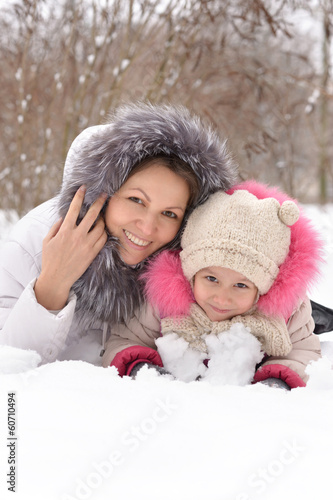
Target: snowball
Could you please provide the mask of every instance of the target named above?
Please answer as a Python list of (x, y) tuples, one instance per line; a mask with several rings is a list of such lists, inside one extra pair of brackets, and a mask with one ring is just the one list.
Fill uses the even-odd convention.
[[(189, 343), (175, 333), (168, 334), (156, 340), (157, 349), (162, 359), (165, 368), (178, 379), (187, 382), (195, 380), (199, 377), (204, 380), (216, 385), (222, 385), (227, 384), (243, 386), (249, 384), (253, 378), (257, 364), (261, 361), (263, 354), (260, 343), (243, 324), (237, 323), (231, 327), (229, 331), (223, 332), (218, 335), (206, 335), (205, 339), (208, 350), (208, 355), (190, 347)], [(203, 363), (204, 359), (209, 359), (207, 368)]]
[(220, 384), (223, 385), (228, 384), (233, 385), (244, 386), (250, 383), (253, 378), (257, 364), (262, 360), (263, 354), (259, 340), (245, 327), (241, 323), (237, 323), (231, 326), (229, 331), (220, 333), (218, 336), (210, 335), (206, 336), (206, 342), (208, 349), (208, 357), (210, 360), (208, 363), (208, 368), (203, 377), (204, 380), (216, 385)]
[(162, 359), (165, 369), (174, 375), (176, 378), (185, 382), (189, 382), (195, 380), (199, 376), (203, 374), (206, 368), (202, 361), (207, 357), (207, 355), (191, 348), (186, 340), (174, 333), (170, 333), (156, 340), (157, 349)]

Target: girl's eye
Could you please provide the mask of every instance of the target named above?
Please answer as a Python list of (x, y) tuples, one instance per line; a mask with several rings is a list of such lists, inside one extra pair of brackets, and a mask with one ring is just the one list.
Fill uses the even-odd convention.
[(236, 283), (236, 285), (235, 286), (239, 288), (248, 288), (247, 285), (246, 285), (243, 283)]
[(134, 202), (139, 204), (143, 204), (142, 200), (136, 197), (129, 197), (129, 201), (130, 200)]
[(177, 218), (177, 216), (174, 212), (168, 211), (164, 211), (163, 214), (164, 215), (170, 218)]
[(218, 282), (217, 278), (216, 278), (213, 276), (206, 276), (206, 279), (211, 282), (217, 283)]

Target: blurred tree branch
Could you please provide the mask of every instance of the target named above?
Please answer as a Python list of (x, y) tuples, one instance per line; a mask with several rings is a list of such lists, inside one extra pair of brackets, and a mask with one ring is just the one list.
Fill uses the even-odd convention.
[[(61, 182), (63, 165), (67, 151), (73, 139), (85, 127), (103, 122), (116, 106), (128, 101), (145, 100), (186, 105), (205, 119), (211, 120), (222, 136), (228, 137), (243, 178), (254, 177), (262, 181), (279, 184), (291, 194), (305, 200), (314, 199), (319, 196), (320, 155), (325, 151), (325, 172), (332, 177), (331, 167), (333, 152), (327, 135), (332, 128), (332, 85), (330, 73), (319, 72), (311, 56), (312, 40), (298, 33), (291, 14), (312, 9), (312, 3), (301, 0), (106, 0), (102, 2), (95, 0), (17, 0), (16, 4), (9, 4), (0, 10), (1, 115), (0, 198), (2, 208), (14, 208), (21, 214), (57, 192)], [(330, 8), (328, 32), (331, 36), (332, 20), (332, 0), (318, 0), (316, 9)], [(333, 193), (327, 189), (326, 199), (332, 199)], [(332, 49), (328, 43), (327, 57)]]

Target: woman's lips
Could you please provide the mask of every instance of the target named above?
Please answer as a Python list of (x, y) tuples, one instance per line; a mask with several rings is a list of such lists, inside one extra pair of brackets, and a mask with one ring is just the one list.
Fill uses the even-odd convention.
[(137, 236), (129, 231), (125, 229), (123, 231), (125, 235), (127, 243), (133, 248), (138, 249), (143, 249), (147, 248), (148, 245), (151, 244), (151, 241), (145, 240), (142, 239)]

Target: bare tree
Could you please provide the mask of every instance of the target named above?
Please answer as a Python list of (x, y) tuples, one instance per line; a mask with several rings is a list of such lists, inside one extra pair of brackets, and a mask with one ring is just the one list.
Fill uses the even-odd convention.
[(322, 46), (322, 70), (321, 87), (320, 118), (320, 153), (319, 166), (320, 188), (320, 201), (325, 204), (328, 200), (328, 178), (331, 177), (331, 183), (332, 181), (332, 172), (330, 168), (330, 159), (328, 150), (330, 138), (329, 135), (332, 129), (329, 126), (329, 111), (328, 92), (331, 69), (330, 54), (333, 26), (333, 4), (332, 0), (321, 0), (319, 8), (320, 7), (322, 14), (322, 25), (323, 29)]
[[(318, 148), (318, 112), (306, 113), (305, 109), (316, 89), (327, 98), (327, 120), (331, 119), (329, 87), (330, 81), (328, 75), (324, 90), (308, 54), (304, 39), (300, 38), (290, 20), (290, 12), (305, 8), (306, 3), (286, 0), (125, 0), (64, 0), (57, 2), (47, 0), (19, 0), (0, 10), (0, 62), (2, 70), (0, 92), (1, 119), (0, 196), (2, 208), (14, 208), (21, 214), (56, 193), (61, 182), (63, 165), (67, 151), (73, 139), (84, 127), (104, 122), (115, 107), (127, 101), (143, 100), (184, 104), (214, 124), (221, 134), (227, 137), (239, 163), (242, 178), (253, 176), (264, 181), (278, 183), (294, 195), (308, 196), (311, 176), (306, 174)], [(326, 142), (328, 161), (333, 159)]]

